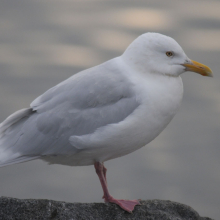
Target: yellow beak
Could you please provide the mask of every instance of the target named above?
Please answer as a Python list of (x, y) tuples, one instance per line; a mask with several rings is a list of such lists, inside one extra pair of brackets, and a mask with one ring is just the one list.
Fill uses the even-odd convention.
[(212, 70), (207, 66), (198, 62), (191, 60), (192, 63), (186, 63), (182, 65), (186, 67), (186, 71), (190, 71), (198, 73), (204, 76), (213, 77)]

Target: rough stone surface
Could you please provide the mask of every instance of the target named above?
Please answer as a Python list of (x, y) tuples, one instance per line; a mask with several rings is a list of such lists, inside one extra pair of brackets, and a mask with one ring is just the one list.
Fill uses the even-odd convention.
[(132, 214), (128, 213), (124, 211), (114, 204), (94, 203), (69, 203), (49, 200), (19, 199), (3, 197), (0, 197), (0, 219), (3, 220), (45, 220), (49, 219), (52, 220), (126, 220), (187, 220), (213, 220), (206, 217), (200, 217), (198, 213), (189, 206), (174, 202), (169, 201), (157, 200), (153, 200), (141, 201), (142, 206), (136, 206)]

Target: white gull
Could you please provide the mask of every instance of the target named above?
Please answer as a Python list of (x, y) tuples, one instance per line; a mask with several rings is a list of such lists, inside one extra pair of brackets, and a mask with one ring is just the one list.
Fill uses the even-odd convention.
[(180, 46), (174, 39), (157, 33), (146, 33), (137, 38), (125, 51), (122, 55), (99, 65), (76, 74), (47, 91), (32, 102), (30, 107), (16, 112), (0, 124), (0, 167), (36, 159), (41, 159), (52, 164), (60, 164), (74, 166), (94, 165), (103, 189), (105, 201), (115, 203), (125, 210), (131, 212), (139, 202), (138, 200), (116, 200), (110, 194), (107, 187), (105, 161), (126, 155), (146, 145), (159, 135), (175, 115), (180, 105), (183, 94), (182, 81), (180, 75), (186, 71), (193, 71), (205, 76), (212, 76), (212, 72), (209, 67), (189, 59)]

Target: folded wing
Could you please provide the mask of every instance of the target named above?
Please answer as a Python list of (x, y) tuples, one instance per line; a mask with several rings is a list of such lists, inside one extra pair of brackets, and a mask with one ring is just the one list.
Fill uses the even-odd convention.
[(22, 162), (38, 158), (42, 156), (53, 155), (66, 155), (74, 154), (84, 147), (82, 143), (76, 142), (77, 138), (90, 134), (103, 127), (110, 124), (116, 124), (122, 121), (131, 114), (139, 105), (132, 88), (131, 83), (124, 78), (117, 60), (115, 59), (96, 67), (86, 70), (71, 77), (46, 92), (31, 103), (31, 108), (18, 111), (0, 124), (0, 166), (4, 166), (10, 164)]

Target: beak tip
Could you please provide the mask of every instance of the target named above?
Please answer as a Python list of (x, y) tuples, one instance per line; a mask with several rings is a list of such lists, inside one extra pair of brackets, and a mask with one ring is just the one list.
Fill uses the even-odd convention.
[(213, 78), (213, 76), (212, 72), (207, 72), (204, 74), (200, 74), (204, 76)]
[(211, 77), (213, 77), (213, 73), (211, 69), (209, 67), (209, 72), (208, 70), (204, 76)]

